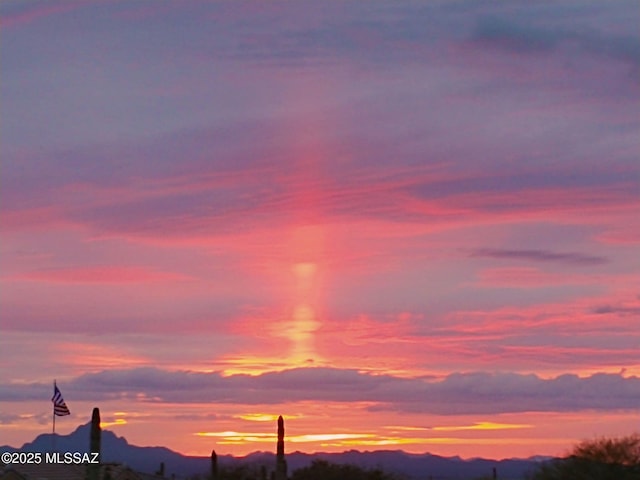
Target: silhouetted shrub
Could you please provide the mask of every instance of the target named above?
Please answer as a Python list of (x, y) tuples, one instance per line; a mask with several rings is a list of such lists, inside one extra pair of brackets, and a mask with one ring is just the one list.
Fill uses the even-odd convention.
[(566, 458), (553, 460), (542, 465), (530, 478), (534, 480), (640, 480), (640, 438), (637, 434), (627, 437), (609, 439), (605, 438), (583, 442), (573, 448), (572, 455)]
[(332, 464), (323, 460), (314, 460), (311, 465), (294, 471), (291, 480), (399, 480), (399, 476), (384, 472), (379, 469), (372, 469), (368, 470), (354, 465), (344, 465)]

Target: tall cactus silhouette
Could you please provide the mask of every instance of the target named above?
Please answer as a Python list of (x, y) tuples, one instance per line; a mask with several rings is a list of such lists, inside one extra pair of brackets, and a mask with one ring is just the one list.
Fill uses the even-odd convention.
[[(92, 412), (90, 435), (90, 453), (98, 453), (98, 458), (100, 457), (101, 449), (101, 438), (100, 413), (99, 408), (95, 407)], [(87, 467), (87, 476), (89, 480), (98, 480), (100, 471), (99, 465), (92, 464)]]
[(90, 450), (92, 453), (96, 453), (100, 454), (101, 448), (101, 427), (100, 412), (98, 407), (94, 407), (92, 414), (90, 436)]
[(215, 451), (216, 450), (212, 450), (211, 455), (211, 480), (218, 480), (218, 468), (217, 455)]
[(278, 459), (284, 459), (284, 433), (285, 435), (284, 426), (284, 421), (282, 416), (279, 416), (277, 422), (278, 427), (277, 432), (277, 455)]
[(277, 432), (277, 447), (275, 480), (287, 480), (287, 466), (286, 461), (284, 455), (284, 437), (285, 433), (284, 426), (284, 421), (282, 416), (279, 416), (277, 423), (278, 427)]

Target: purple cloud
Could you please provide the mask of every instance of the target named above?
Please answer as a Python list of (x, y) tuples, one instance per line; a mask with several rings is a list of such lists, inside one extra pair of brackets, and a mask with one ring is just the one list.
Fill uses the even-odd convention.
[[(374, 402), (371, 411), (394, 411), (444, 415), (467, 414), (492, 414), (536, 411), (633, 410), (638, 408), (637, 398), (640, 393), (640, 378), (601, 373), (582, 378), (570, 373), (549, 379), (514, 373), (453, 373), (442, 379), (401, 378), (390, 375), (374, 375), (346, 369), (326, 368), (302, 368), (262, 374), (258, 376), (241, 375), (223, 376), (218, 373), (204, 373), (184, 371), (168, 371), (155, 368), (138, 368), (126, 370), (115, 370), (84, 374), (66, 382), (65, 389), (69, 398), (90, 401), (121, 399), (186, 403), (278, 404), (302, 401)], [(12, 401), (38, 399), (50, 388), (39, 384), (10, 384), (3, 388), (2, 399)]]
[(547, 262), (583, 266), (603, 265), (609, 261), (604, 257), (572, 252), (565, 252), (561, 253), (544, 250), (525, 250), (497, 249), (483, 248), (474, 250), (470, 253), (470, 257), (515, 260), (524, 260), (538, 262)]

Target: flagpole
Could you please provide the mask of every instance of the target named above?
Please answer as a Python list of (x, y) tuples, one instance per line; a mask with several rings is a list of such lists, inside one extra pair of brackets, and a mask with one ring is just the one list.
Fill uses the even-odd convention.
[[(52, 439), (52, 451), (55, 452), (55, 416), (56, 418), (55, 411), (55, 404), (54, 404), (52, 409), (53, 415), (53, 420)], [(56, 382), (54, 378), (54, 391), (55, 393)]]

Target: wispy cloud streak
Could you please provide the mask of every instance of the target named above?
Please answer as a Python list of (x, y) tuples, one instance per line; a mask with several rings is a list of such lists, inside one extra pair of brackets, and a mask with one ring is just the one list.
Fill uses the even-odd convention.
[(572, 265), (585, 266), (601, 265), (607, 263), (607, 259), (604, 257), (592, 255), (570, 252), (557, 252), (542, 250), (521, 250), (501, 249), (481, 248), (470, 252), (470, 257), (479, 257), (499, 259), (518, 260), (526, 260), (536, 262), (554, 262)]

